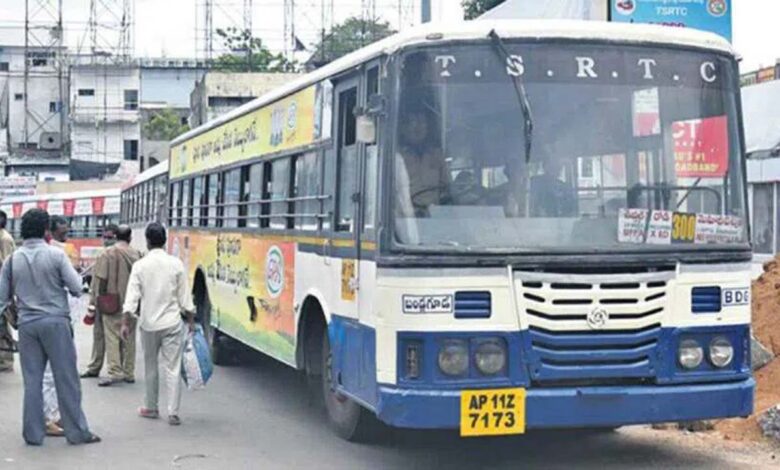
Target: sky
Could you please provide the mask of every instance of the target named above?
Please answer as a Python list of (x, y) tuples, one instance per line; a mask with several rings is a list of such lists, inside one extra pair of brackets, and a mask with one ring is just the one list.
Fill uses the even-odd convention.
[[(204, 0), (135, 0), (135, 27), (134, 31), (135, 55), (147, 57), (191, 57), (196, 55), (196, 8)], [(756, 70), (759, 66), (771, 66), (780, 55), (780, 40), (777, 40), (780, 15), (780, 0), (732, 0), (734, 46), (743, 58), (742, 71)], [(276, 52), (284, 50), (283, 29), (283, 0), (253, 0), (253, 33), (264, 40), (267, 46)], [(87, 43), (84, 31), (89, 14), (89, 0), (62, 0), (66, 42), (75, 48), (81, 45), (84, 51)], [(296, 0), (296, 34), (308, 46), (316, 43), (321, 27), (321, 0)], [(0, 0), (0, 44), (23, 42), (24, 0)], [(377, 15), (387, 19), (397, 30), (406, 27), (419, 16), (419, 7), (404, 8), (399, 13), (398, 2), (408, 5), (418, 4), (419, 0), (376, 0)], [(242, 0), (214, 0), (223, 6), (215, 9), (215, 27), (241, 24)], [(452, 19), (460, 15), (460, 0), (434, 0), (434, 19)], [(337, 22), (352, 15), (360, 15), (361, 0), (334, 0), (334, 18)], [(121, 3), (120, 0), (108, 0), (108, 2)]]

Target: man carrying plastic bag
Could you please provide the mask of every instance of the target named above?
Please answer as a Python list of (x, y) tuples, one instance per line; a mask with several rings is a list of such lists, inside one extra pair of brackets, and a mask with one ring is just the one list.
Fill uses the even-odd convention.
[(182, 372), (184, 380), (189, 390), (198, 390), (203, 389), (213, 373), (213, 367), (207, 342), (204, 336), (203, 331), (200, 325), (196, 325), (195, 329), (189, 333), (186, 342), (182, 362)]

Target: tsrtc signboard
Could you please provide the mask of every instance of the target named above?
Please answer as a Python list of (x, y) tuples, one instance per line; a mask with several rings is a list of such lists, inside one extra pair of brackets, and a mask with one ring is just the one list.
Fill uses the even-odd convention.
[(647, 23), (678, 27), (694, 28), (715, 33), (731, 41), (732, 37), (732, 27), (731, 12), (732, 0), (610, 0), (610, 14), (612, 22)]

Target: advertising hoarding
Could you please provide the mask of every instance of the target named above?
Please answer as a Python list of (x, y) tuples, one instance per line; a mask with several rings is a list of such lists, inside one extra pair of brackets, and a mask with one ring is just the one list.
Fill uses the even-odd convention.
[(731, 0), (611, 0), (610, 12), (611, 21), (615, 22), (659, 24), (674, 27), (681, 27), (698, 29), (715, 33), (731, 41), (732, 37)]

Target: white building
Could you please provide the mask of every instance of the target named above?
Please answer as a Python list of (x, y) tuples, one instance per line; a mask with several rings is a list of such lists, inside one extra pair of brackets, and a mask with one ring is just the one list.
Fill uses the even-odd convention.
[[(68, 139), (66, 115), (68, 111), (67, 94), (67, 74), (58, 68), (66, 49), (30, 48), (26, 54), (24, 46), (0, 46), (0, 158), (5, 164), (4, 176), (34, 176), (40, 180), (55, 179), (67, 179), (68, 169), (67, 149)], [(25, 80), (25, 59), (30, 64), (28, 74)]]
[(120, 166), (127, 172), (133, 174), (138, 172), (140, 129), (139, 94), (140, 82), (140, 70), (135, 64), (116, 64), (108, 62), (104, 64), (80, 64), (76, 62), (71, 68), (70, 90), (71, 118), (71, 174), (77, 179), (99, 177), (115, 173)]

